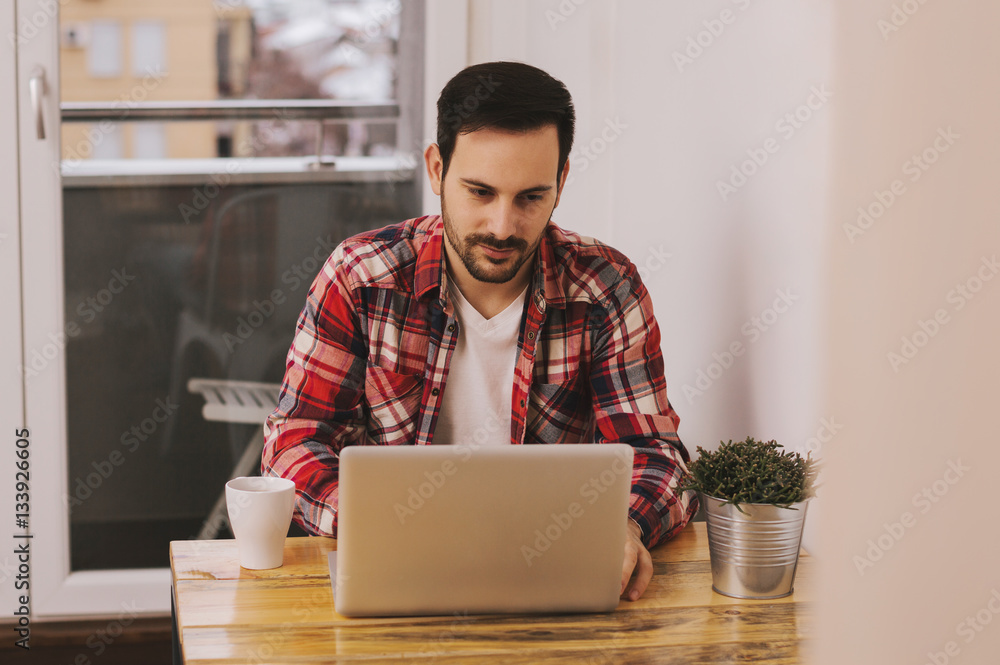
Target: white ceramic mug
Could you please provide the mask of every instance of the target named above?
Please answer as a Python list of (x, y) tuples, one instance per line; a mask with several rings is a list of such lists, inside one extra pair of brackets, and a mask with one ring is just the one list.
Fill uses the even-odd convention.
[(285, 540), (292, 517), (295, 494), (295, 483), (289, 479), (274, 477), (238, 477), (226, 483), (226, 495), (229, 520), (238, 545), (240, 565), (244, 568), (257, 570), (276, 568), (282, 565)]

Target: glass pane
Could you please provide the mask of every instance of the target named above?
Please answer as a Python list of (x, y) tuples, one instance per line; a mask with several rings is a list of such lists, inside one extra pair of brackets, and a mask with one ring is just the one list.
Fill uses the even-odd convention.
[(162, 159), (167, 156), (166, 135), (166, 130), (163, 123), (141, 123), (133, 126), (133, 148), (134, 156), (139, 159)]
[[(398, 2), (323, 0), (159, 0), (151, 2), (68, 0), (61, 7), (63, 102), (113, 102), (123, 113), (114, 121), (63, 123), (63, 210), (69, 470), (67, 481), (73, 570), (167, 566), (168, 541), (196, 537), (239, 460), (261, 431), (267, 393), (243, 393), (248, 420), (236, 410), (212, 411), (192, 380), (208, 380), (245, 390), (239, 382), (279, 384), (298, 316), (310, 284), (331, 251), (344, 237), (419, 215), (419, 194), (410, 168), (392, 168), (398, 140), (395, 122), (332, 123), (325, 133), (324, 153), (354, 157), (327, 176), (314, 170), (268, 172), (268, 158), (295, 159), (317, 153), (317, 123), (288, 121), (278, 112), (261, 120), (139, 122), (130, 116), (135, 104), (147, 101), (199, 101), (229, 98), (286, 99), (332, 98), (348, 101), (384, 101), (397, 98), (396, 66), (402, 21)], [(400, 107), (401, 119), (418, 111)], [(228, 537), (226, 528), (209, 537)]]
[(103, 160), (120, 159), (124, 157), (124, 152), (122, 136), (125, 128), (118, 125), (113, 125), (103, 128), (92, 124), (85, 136), (77, 145), (87, 152), (88, 156), (96, 160)]
[(88, 72), (91, 77), (98, 78), (115, 78), (121, 74), (122, 66), (122, 52), (121, 25), (119, 21), (96, 20), (91, 23), (91, 40), (88, 46)]
[(166, 72), (168, 68), (166, 58), (165, 23), (161, 21), (134, 21), (132, 25), (131, 56), (133, 76), (141, 77), (150, 72)]
[(168, 541), (195, 537), (241, 453), (261, 425), (206, 420), (202, 413), (203, 397), (186, 389), (191, 378), (280, 383), (286, 356), (308, 287), (334, 246), (349, 235), (410, 217), (416, 204), (415, 188), (374, 182), (270, 187), (229, 186), (195, 219), (186, 224), (177, 209), (191, 203), (191, 187), (97, 188), (66, 189), (64, 194), (66, 247), (78, 249), (66, 262), (66, 321), (71, 323), (67, 355), (72, 569), (165, 566)]

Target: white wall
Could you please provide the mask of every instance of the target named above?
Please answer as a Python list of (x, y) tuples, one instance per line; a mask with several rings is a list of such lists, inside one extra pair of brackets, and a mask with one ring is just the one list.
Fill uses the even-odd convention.
[[(669, 397), (681, 417), (680, 435), (692, 453), (698, 445), (711, 449), (729, 438), (766, 437), (802, 450), (830, 415), (820, 407), (823, 234), (831, 111), (840, 96), (832, 84), (830, 2), (780, 3), (773, 0), (717, 0), (675, 3), (646, 0), (469, 0), (468, 63), (511, 58), (539, 66), (563, 81), (573, 94), (578, 116), (576, 146), (570, 160), (572, 177), (554, 221), (617, 246), (649, 273), (646, 281), (662, 331)], [(716, 184), (769, 140), (773, 152), (748, 181), (724, 200)], [(800, 112), (809, 117), (796, 128), (776, 124), (809, 100), (812, 90), (826, 87), (834, 96)], [(795, 299), (783, 314), (765, 313), (771, 325), (754, 333), (752, 320), (772, 306), (781, 289)], [(708, 46), (691, 47), (691, 62), (677, 63), (674, 52), (684, 55), (691, 38)], [(428, 117), (432, 118), (438, 89), (428, 89)], [(744, 349), (730, 364), (725, 355), (734, 342)]]

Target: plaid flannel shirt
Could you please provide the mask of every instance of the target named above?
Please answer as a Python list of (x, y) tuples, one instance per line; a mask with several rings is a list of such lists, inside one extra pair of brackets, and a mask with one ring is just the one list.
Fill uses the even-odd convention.
[[(311, 533), (336, 536), (338, 496), (338, 453), (347, 445), (431, 444), (458, 332), (443, 259), (443, 224), (440, 216), (427, 216), (354, 236), (337, 247), (316, 277), (299, 318), (278, 405), (266, 422), (262, 474), (292, 478), (297, 484), (295, 520)], [(510, 444), (594, 442), (624, 442), (635, 448), (629, 516), (640, 525), (647, 548), (681, 530), (698, 509), (695, 493), (675, 491), (690, 459), (676, 432), (679, 419), (667, 400), (659, 331), (648, 294), (633, 264), (621, 253), (597, 241), (568, 232), (550, 223), (540, 244), (519, 333), (512, 399)]]

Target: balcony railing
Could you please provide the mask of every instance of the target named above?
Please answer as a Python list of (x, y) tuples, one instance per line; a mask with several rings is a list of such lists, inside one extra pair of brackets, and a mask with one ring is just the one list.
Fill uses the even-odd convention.
[(65, 187), (201, 184), (208, 180), (224, 178), (228, 182), (247, 184), (366, 181), (405, 182), (413, 179), (417, 160), (411, 155), (384, 157), (334, 157), (323, 153), (327, 125), (353, 122), (399, 124), (400, 108), (395, 102), (347, 102), (311, 99), (307, 100), (246, 100), (119, 102), (62, 102), (61, 116), (64, 123), (223, 121), (277, 120), (316, 122), (316, 152), (310, 157), (251, 157), (187, 159), (70, 160), (61, 164)]
[(282, 120), (312, 120), (322, 122), (365, 120), (397, 120), (399, 116), (399, 106), (391, 102), (342, 102), (323, 100), (216, 100), (212, 101), (106, 102), (63, 102), (60, 107), (63, 122), (138, 121), (188, 121), (277, 119)]

